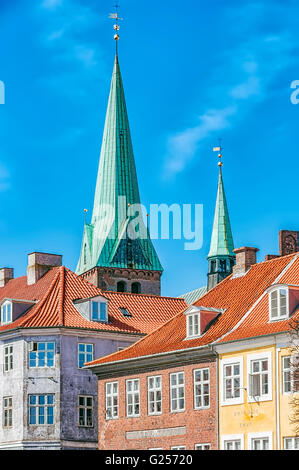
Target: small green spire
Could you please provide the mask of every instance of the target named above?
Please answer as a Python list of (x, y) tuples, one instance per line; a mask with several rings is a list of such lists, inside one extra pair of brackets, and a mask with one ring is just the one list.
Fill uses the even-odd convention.
[[(101, 150), (100, 159), (91, 224), (85, 224), (81, 252), (76, 272), (81, 274), (97, 266), (141, 269), (146, 270), (163, 271), (162, 267), (150, 238), (149, 232), (143, 224), (139, 224), (139, 233), (145, 233), (145, 237), (134, 240), (130, 240), (127, 235), (127, 228), (132, 217), (128, 213), (128, 209), (133, 205), (140, 205), (140, 198), (134, 157), (124, 92), (118, 57), (116, 53)], [(107, 205), (111, 210), (107, 212)]]
[(233, 253), (234, 245), (228, 210), (224, 188), (222, 174), (221, 166), (220, 165), (218, 188), (217, 197), (214, 220), (211, 241), (210, 250), (208, 255), (208, 259), (214, 257), (222, 257), (224, 256), (235, 257), (235, 254)]

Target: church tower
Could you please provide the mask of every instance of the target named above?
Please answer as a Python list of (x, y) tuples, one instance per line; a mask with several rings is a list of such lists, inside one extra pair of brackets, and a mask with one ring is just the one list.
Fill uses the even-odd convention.
[[(129, 124), (122, 80), (116, 47), (116, 53), (102, 144), (91, 223), (85, 222), (81, 252), (76, 272), (88, 281), (105, 290), (124, 292), (143, 293), (160, 295), (160, 280), (163, 270), (150, 237), (149, 231), (143, 218)], [(112, 15), (116, 20), (115, 31), (119, 30), (118, 22), (119, 18), (117, 13)], [(119, 38), (115, 33), (116, 46)]]
[(214, 151), (220, 151), (219, 156), (219, 176), (217, 197), (212, 234), (210, 249), (208, 256), (209, 267), (208, 278), (208, 291), (214, 287), (226, 277), (231, 274), (235, 261), (234, 246), (232, 233), (223, 182), (222, 171), (222, 160), (221, 147), (216, 147)]

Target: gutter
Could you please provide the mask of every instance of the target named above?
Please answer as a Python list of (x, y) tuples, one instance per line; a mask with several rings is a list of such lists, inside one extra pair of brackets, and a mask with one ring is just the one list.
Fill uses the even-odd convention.
[(212, 346), (208, 345), (209, 346), (204, 346), (154, 354), (150, 355), (126, 359), (119, 361), (109, 362), (101, 364), (87, 365), (83, 368), (90, 370), (101, 379), (135, 374), (136, 373), (143, 373), (149, 370), (160, 370), (164, 368), (170, 368), (179, 366), (183, 364), (190, 364), (211, 356), (216, 358), (216, 354)]

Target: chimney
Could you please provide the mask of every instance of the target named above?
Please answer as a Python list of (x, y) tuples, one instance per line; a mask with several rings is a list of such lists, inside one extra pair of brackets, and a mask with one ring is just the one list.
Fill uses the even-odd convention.
[(34, 284), (46, 274), (50, 269), (55, 267), (62, 266), (62, 256), (60, 255), (51, 254), (35, 252), (28, 255), (27, 281), (27, 284), (30, 285)]
[(0, 287), (4, 287), (10, 280), (14, 278), (14, 272), (13, 268), (4, 268), (0, 269)]
[(297, 231), (281, 230), (279, 233), (279, 250), (280, 256), (283, 256), (298, 252), (299, 250), (299, 232)]
[(259, 250), (258, 248), (250, 247), (241, 247), (243, 248), (238, 248), (234, 250), (233, 250), (236, 255), (236, 263), (234, 267), (233, 268), (233, 274), (235, 275), (242, 274), (246, 273), (251, 266), (257, 262), (256, 259), (256, 255)]

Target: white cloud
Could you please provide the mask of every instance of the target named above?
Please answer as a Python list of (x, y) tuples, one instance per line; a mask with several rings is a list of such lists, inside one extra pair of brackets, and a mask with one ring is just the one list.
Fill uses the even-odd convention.
[(168, 149), (170, 158), (167, 159), (165, 173), (171, 176), (180, 172), (184, 169), (186, 165), (194, 156), (199, 145), (202, 140), (209, 136), (211, 132), (222, 130), (229, 126), (229, 117), (236, 113), (236, 107), (230, 107), (222, 109), (212, 109), (207, 111), (206, 113), (199, 117), (200, 125), (187, 129), (182, 132), (170, 137), (168, 144)]
[[(279, 72), (287, 67), (297, 59), (294, 53), (294, 44), (298, 44), (294, 22), (295, 14), (279, 5), (270, 12), (280, 19), (285, 28), (274, 34), (264, 32), (260, 30), (256, 31), (258, 24), (258, 18), (266, 17), (266, 5), (251, 4), (244, 7), (226, 9), (226, 20), (231, 26), (230, 31), (233, 46), (222, 51), (222, 58), (225, 65), (225, 70), (210, 70), (211, 78), (208, 89), (203, 90), (206, 99), (210, 95), (210, 105), (207, 109), (202, 111), (194, 123), (187, 128), (172, 134), (168, 138), (164, 172), (165, 178), (171, 178), (182, 172), (195, 156), (202, 142), (206, 139), (218, 138), (217, 132), (231, 127), (246, 116), (253, 108), (256, 103), (265, 99), (270, 95), (269, 87)], [(239, 28), (242, 23), (242, 32)], [(200, 96), (197, 100), (200, 104)]]

